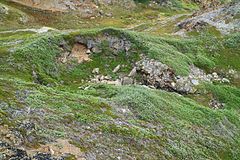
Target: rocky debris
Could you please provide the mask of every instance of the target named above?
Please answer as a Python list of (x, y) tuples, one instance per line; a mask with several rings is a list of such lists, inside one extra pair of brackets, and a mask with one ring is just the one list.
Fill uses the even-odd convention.
[(216, 8), (221, 5), (221, 2), (218, 0), (206, 0), (208, 1), (204, 0), (192, 0), (193, 2), (198, 3), (203, 10)]
[(214, 72), (213, 73), (208, 75), (211, 79), (212, 82), (225, 83), (230, 83), (230, 80), (224, 77), (218, 75), (218, 73)]
[(194, 17), (188, 19), (183, 21), (178, 24), (177, 24), (179, 28), (184, 30), (187, 31), (198, 30), (208, 25), (213, 26), (223, 34), (227, 34), (232, 32), (236, 32), (240, 31), (240, 26), (239, 28), (240, 22), (240, 18), (237, 18), (239, 14), (240, 10), (240, 3), (238, 2), (239, 3), (235, 3), (225, 6), (221, 7), (217, 9), (208, 11), (200, 14), (196, 16), (195, 17), (196, 13), (193, 15)]
[(149, 6), (152, 7), (157, 8), (161, 7), (165, 7), (170, 8), (171, 7), (175, 7), (174, 3), (172, 1), (168, 0), (160, 0), (162, 1), (156, 0), (152, 0), (151, 2), (150, 0)]
[[(168, 7), (166, 8), (178, 7), (180, 2), (176, 3), (175, 1), (171, 0), (151, 0), (149, 4), (150, 7), (158, 8), (161, 7)], [(215, 8), (221, 4), (219, 0), (189, 0), (191, 1), (198, 4), (202, 10), (203, 9)]]
[[(101, 83), (117, 85), (126, 85), (139, 84), (147, 86), (151, 88), (158, 89), (162, 89), (170, 91), (174, 91), (180, 93), (189, 94), (194, 93), (197, 91), (196, 87), (202, 82), (207, 82), (211, 83), (212, 82), (229, 83), (230, 81), (226, 78), (221, 78), (215, 71), (211, 74), (207, 74), (202, 70), (198, 68), (193, 65), (190, 66), (190, 71), (188, 76), (180, 76), (176, 75), (173, 69), (162, 63), (153, 59), (144, 58), (137, 62), (131, 71), (128, 75), (119, 75), (118, 79), (114, 80), (109, 76), (99, 75), (99, 68), (93, 69), (92, 73), (96, 75), (88, 82), (97, 83)], [(115, 74), (119, 70), (121, 65), (118, 65), (113, 71)], [(136, 75), (140, 75), (140, 80), (135, 79)]]
[(124, 51), (126, 52), (130, 50), (131, 48), (131, 42), (128, 40), (123, 36), (118, 37), (107, 34), (109, 33), (104, 33), (104, 35), (100, 37), (93, 38), (91, 37), (87, 37), (77, 36), (75, 40), (78, 43), (86, 45), (89, 50), (94, 53), (98, 53), (102, 52), (102, 50), (101, 46), (103, 42), (107, 42), (108, 47), (116, 54), (117, 53), (120, 51)]
[(0, 142), (0, 159), (3, 160), (11, 160), (9, 159), (15, 160), (13, 159), (20, 160), (32, 160), (30, 159), (32, 158), (28, 157), (27, 152), (21, 149), (16, 148), (5, 142), (1, 141)]
[[(215, 81), (223, 83), (227, 83), (231, 82), (228, 79), (224, 78), (220, 78), (217, 73), (207, 74), (202, 70), (198, 68), (193, 65), (190, 66), (190, 72), (188, 76), (177, 76), (173, 70), (171, 68), (164, 64), (158, 61), (152, 59), (148, 59), (146, 58), (136, 63), (136, 69), (137, 73), (141, 75), (142, 76), (141, 80), (143, 85), (149, 86), (153, 88), (170, 90), (171, 91), (175, 91), (181, 93), (195, 93), (197, 89), (195, 88), (202, 82), (211, 82)], [(133, 73), (134, 71), (135, 69), (133, 69)]]
[(188, 76), (176, 76), (176, 81), (174, 85), (173, 85), (176, 91), (177, 90), (178, 92), (187, 93), (192, 93), (196, 92), (196, 90), (195, 86), (199, 85), (201, 81), (202, 83), (203, 81), (207, 82), (211, 82), (211, 76), (206, 74), (204, 71), (198, 68), (193, 65), (191, 65), (190, 68), (190, 72)]
[(223, 109), (225, 105), (226, 104), (222, 103), (215, 99), (213, 99), (209, 102), (209, 106), (210, 106), (215, 109)]
[(95, 83), (101, 83), (115, 85), (121, 85), (121, 80), (119, 79), (115, 80), (111, 80), (113, 79), (109, 76), (99, 75), (94, 75), (93, 79), (92, 77), (91, 80), (88, 82)]
[(232, 69), (229, 69), (227, 72), (227, 76), (231, 78), (236, 81), (239, 81), (240, 79), (240, 72), (236, 70)]
[[(63, 154), (56, 156), (47, 152), (36, 152), (32, 155), (27, 153), (27, 150), (26, 150), (22, 148), (18, 148), (7, 143), (3, 141), (0, 141), (0, 159), (3, 160), (60, 160), (75, 159), (84, 160), (84, 159), (79, 149), (79, 148), (73, 146), (69, 144), (70, 148), (64, 147), (61, 148), (60, 150), (66, 149), (64, 151), (65, 154)], [(76, 156), (70, 153), (72, 153), (72, 152), (76, 153)], [(60, 148), (62, 147), (61, 146), (57, 146)]]
[[(88, 82), (95, 83), (102, 83), (114, 85), (128, 85), (135, 84), (135, 82), (134, 78), (132, 78), (128, 76), (124, 76), (121, 78), (120, 76), (118, 79), (114, 80), (111, 78), (113, 77), (101, 75), (99, 73), (99, 68), (94, 68), (96, 69), (93, 69), (92, 73), (95, 74), (94, 77)], [(113, 71), (113, 73), (116, 73), (121, 67), (121, 65), (118, 65)]]

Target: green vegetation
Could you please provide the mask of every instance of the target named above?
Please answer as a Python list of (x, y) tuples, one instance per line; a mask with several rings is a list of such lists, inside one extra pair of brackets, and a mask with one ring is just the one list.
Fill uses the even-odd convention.
[[(93, 19), (71, 18), (75, 13), (63, 13), (62, 17), (55, 13), (44, 13), (44, 17), (36, 17), (41, 11), (37, 10), (33, 13), (28, 7), (23, 7), (7, 2), (3, 2), (10, 10), (8, 15), (0, 15), (0, 30), (27, 27), (15, 20), (23, 16), (31, 15), (37, 19), (29, 22), (30, 26), (36, 27), (45, 24), (61, 29), (68, 29), (72, 27), (73, 30), (58, 30), (45, 33), (37, 33), (30, 31), (0, 32), (0, 126), (6, 126), (24, 139), (22, 146), (37, 148), (42, 144), (50, 143), (59, 138), (70, 140), (72, 144), (80, 148), (84, 154), (96, 156), (97, 159), (119, 158), (128, 159), (225, 159), (237, 160), (240, 156), (240, 87), (239, 78), (227, 74), (231, 68), (236, 74), (240, 72), (240, 33), (234, 33), (227, 35), (221, 35), (214, 27), (208, 27), (198, 33), (194, 31), (183, 38), (170, 35), (175, 28), (175, 24), (188, 16), (184, 14), (198, 7), (195, 2), (172, 0), (170, 8), (150, 8), (146, 6), (149, 1), (135, 0), (140, 3), (134, 11), (125, 11), (117, 6), (113, 7), (116, 18), (106, 17)], [(230, 79), (230, 84), (222, 84), (218, 82), (200, 83), (195, 94), (182, 95), (177, 93), (158, 89), (151, 89), (142, 85), (130, 85), (122, 86), (90, 83), (89, 80), (95, 75), (91, 72), (95, 68), (99, 68), (99, 74), (111, 76), (113, 80), (129, 74), (136, 62), (140, 60), (143, 56), (160, 61), (173, 69), (177, 75), (184, 76), (189, 75), (189, 66), (193, 64), (208, 73), (217, 72), (222, 76)], [(76, 37), (80, 37), (86, 40), (104, 38), (98, 45), (102, 51), (98, 53), (92, 53), (88, 56), (93, 61), (78, 63), (74, 60), (69, 60), (65, 63), (60, 62), (59, 58), (66, 52), (71, 52), (72, 47), (77, 43)], [(123, 50), (116, 52), (111, 46), (106, 36), (130, 41), (131, 47), (127, 52)], [(29, 135), (29, 131), (21, 125), (27, 121), (34, 123), (36, 129)], [(224, 105), (222, 108), (215, 108), (209, 104), (211, 100), (215, 100)], [(113, 69), (119, 64), (123, 66), (117, 73), (113, 73)], [(174, 20), (170, 16), (185, 13)], [(167, 22), (165, 26), (158, 22)], [(131, 28), (131, 31), (120, 27)], [(42, 18), (42, 22), (35, 22)], [(181, 10), (174, 11), (177, 7)], [(69, 24), (65, 23), (68, 18)], [(112, 11), (107, 7), (107, 11)]]

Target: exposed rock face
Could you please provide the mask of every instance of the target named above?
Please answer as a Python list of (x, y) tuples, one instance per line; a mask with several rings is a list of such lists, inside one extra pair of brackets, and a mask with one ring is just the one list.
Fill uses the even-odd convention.
[[(96, 83), (102, 83), (116, 85), (126, 85), (139, 84), (147, 86), (151, 88), (162, 89), (169, 91), (172, 91), (185, 94), (191, 94), (197, 91), (196, 87), (203, 82), (208, 82), (229, 83), (230, 81), (224, 77), (220, 77), (217, 73), (207, 74), (202, 70), (198, 68), (193, 65), (190, 65), (190, 71), (188, 76), (180, 76), (176, 75), (173, 69), (166, 65), (158, 61), (151, 59), (145, 58), (142, 60), (137, 62), (133, 68), (128, 75), (118, 75), (118, 79), (114, 80), (109, 76), (101, 75), (99, 68), (95, 68), (92, 72), (94, 75), (89, 82)], [(113, 73), (117, 74), (117, 72), (120, 68), (121, 65), (118, 65), (113, 71)], [(140, 77), (136, 78), (137, 74)]]
[(146, 85), (154, 86), (156, 88), (168, 89), (172, 89), (173, 88), (172, 84), (175, 80), (175, 75), (172, 69), (171, 69), (166, 65), (154, 60), (145, 59), (136, 63), (137, 69), (137, 73), (138, 71), (141, 75), (142, 74), (143, 83)]
[(128, 40), (123, 36), (118, 37), (110, 35), (107, 33), (106, 32), (103, 36), (94, 38), (90, 37), (82, 37), (80, 36), (76, 37), (75, 41), (78, 43), (85, 44), (89, 50), (94, 53), (98, 53), (102, 52), (102, 48), (101, 46), (103, 42), (107, 42), (108, 47), (115, 53), (119, 52), (120, 51), (126, 51), (126, 52), (130, 50), (131, 48), (131, 42)]
[(60, 58), (59, 59), (60, 62), (65, 63), (70, 60), (77, 60), (78, 63), (81, 63), (85, 61), (91, 61), (90, 57), (89, 59), (89, 55), (91, 52), (86, 48), (88, 47), (84, 45), (79, 43), (75, 43), (77, 44), (73, 44), (75, 45), (73, 46), (71, 51), (69, 51), (69, 48), (65, 46), (66, 47), (62, 46), (61, 45), (63, 52)]
[(90, 61), (89, 54), (88, 55), (88, 50), (85, 45), (79, 44), (78, 43), (74, 45), (72, 51), (70, 55), (70, 59), (71, 58), (77, 59), (78, 63), (80, 63), (84, 61)]
[(189, 31), (196, 29), (198, 30), (202, 28), (207, 25), (213, 26), (223, 34), (227, 34), (231, 32), (236, 32), (240, 31), (240, 20), (239, 16), (240, 8), (240, 3), (238, 2), (239, 3), (234, 3), (234, 4), (223, 7), (218, 8), (218, 9), (203, 13), (192, 18), (190, 18), (179, 23), (178, 26), (182, 29)]
[(193, 65), (190, 66), (190, 72), (188, 76), (177, 76), (171, 68), (164, 64), (155, 60), (145, 59), (142, 60), (136, 63), (136, 70), (141, 76), (142, 74), (142, 81), (141, 83), (148, 86), (160, 89), (164, 89), (181, 93), (195, 93), (196, 91), (196, 86), (197, 86), (202, 82), (209, 82), (216, 81), (221, 83), (225, 83), (230, 81), (228, 79), (219, 77), (216, 73), (211, 74), (207, 74), (202, 70), (198, 68)]

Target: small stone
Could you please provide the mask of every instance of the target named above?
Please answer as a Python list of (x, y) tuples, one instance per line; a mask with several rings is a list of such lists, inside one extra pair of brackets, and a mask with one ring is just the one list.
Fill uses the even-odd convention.
[(99, 74), (100, 69), (98, 68), (94, 68), (92, 72), (94, 74)]
[(171, 85), (173, 88), (177, 85), (176, 84), (175, 82), (172, 82)]
[(218, 78), (218, 74), (215, 72), (212, 73), (212, 74), (214, 78)]
[(119, 65), (115, 67), (113, 71), (113, 73), (117, 73), (121, 68), (121, 65)]
[(111, 80), (111, 77), (109, 76), (104, 76), (104, 80)]
[(230, 80), (226, 78), (223, 78), (222, 81), (222, 83), (230, 83)]
[(91, 54), (91, 50), (89, 48), (86, 52), (86, 54)]
[(195, 79), (193, 79), (192, 78), (191, 83), (196, 86), (197, 85), (199, 85), (199, 81)]
[(137, 68), (135, 66), (131, 71), (128, 76), (130, 77), (134, 77), (135, 76), (137, 72)]

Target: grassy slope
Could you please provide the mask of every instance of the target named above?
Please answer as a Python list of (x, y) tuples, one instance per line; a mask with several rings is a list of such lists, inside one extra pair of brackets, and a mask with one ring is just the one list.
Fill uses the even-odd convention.
[[(240, 100), (239, 89), (227, 86), (208, 84), (203, 88), (212, 94), (218, 99), (226, 104), (225, 109), (219, 110), (213, 110), (179, 94), (147, 89), (140, 86), (131, 86), (119, 87), (104, 85), (85, 84), (82, 88), (88, 87), (85, 91), (78, 88), (81, 84), (72, 84), (71, 82), (81, 80), (86, 72), (90, 72), (96, 66), (93, 62), (75, 66), (71, 72), (66, 72), (66, 66), (56, 63), (56, 58), (59, 54), (58, 44), (64, 39), (70, 41), (77, 35), (94, 36), (106, 32), (115, 35), (125, 35), (134, 43), (136, 48), (130, 51), (138, 55), (143, 52), (148, 56), (159, 60), (171, 66), (180, 74), (188, 74), (188, 63), (195, 63), (200, 66), (207, 62), (210, 66), (214, 64), (215, 58), (207, 58), (210, 54), (214, 54), (219, 50), (218, 45), (211, 52), (207, 52), (206, 45), (216, 44), (216, 40), (202, 36), (196, 39), (183, 39), (160, 38), (143, 34), (113, 29), (105, 29), (103, 30), (79, 31), (70, 34), (50, 33), (39, 35), (32, 35), (31, 33), (1, 37), (1, 41), (10, 45), (1, 45), (0, 58), (1, 63), (0, 90), (0, 100), (9, 104), (11, 107), (2, 107), (0, 116), (3, 124), (15, 127), (23, 120), (28, 119), (36, 123), (38, 129), (35, 136), (40, 140), (35, 140), (36, 145), (45, 139), (61, 137), (72, 139), (74, 144), (80, 147), (82, 151), (87, 153), (100, 151), (106, 153), (102, 155), (97, 154), (99, 159), (105, 159), (112, 154), (112, 158), (120, 156), (126, 159), (133, 156), (147, 159), (170, 158), (174, 157), (196, 159), (237, 159), (240, 155), (240, 134), (239, 104)], [(10, 116), (11, 110), (25, 110), (26, 105), (37, 112), (29, 115), (25, 114), (15, 117)], [(54, 88), (32, 83), (32, 69), (40, 75), (44, 84), (54, 84)], [(233, 44), (232, 49), (238, 45), (236, 35), (218, 42), (222, 44)], [(16, 92), (27, 90), (32, 92), (22, 101), (16, 96)], [(94, 56), (93, 61), (107, 61), (111, 56), (110, 50), (105, 56)], [(109, 65), (113, 68), (117, 63), (126, 62), (124, 53)], [(38, 110), (43, 110), (45, 114), (44, 118), (37, 114)], [(113, 151), (119, 147), (123, 149), (123, 153), (117, 153)], [(18, 39), (23, 40), (20, 44), (9, 43)], [(87, 134), (75, 139), (76, 135), (87, 132)], [(63, 78), (67, 85), (59, 85)], [(197, 60), (198, 55), (207, 60)], [(176, 60), (182, 67), (174, 66)], [(104, 70), (110, 74), (111, 69)], [(33, 145), (27, 141), (25, 145)], [(23, 136), (28, 136), (23, 131)], [(127, 110), (126, 114), (122, 110)], [(9, 49), (13, 50), (10, 54)]]
[[(240, 159), (240, 121), (239, 116), (240, 92), (238, 87), (215, 84), (204, 84), (200, 90), (204, 99), (204, 103), (196, 98), (191, 99), (180, 95), (159, 90), (152, 90), (137, 86), (127, 86), (121, 87), (105, 85), (87, 84), (82, 84), (81, 79), (87, 79), (94, 67), (99, 67), (102, 73), (116, 76), (110, 71), (120, 63), (128, 66), (120, 72), (129, 73), (133, 62), (139, 60), (139, 54), (143, 53), (149, 57), (156, 59), (173, 67), (177, 74), (188, 75), (188, 66), (192, 63), (209, 71), (214, 67), (227, 69), (232, 68), (240, 72), (238, 59), (240, 55), (239, 46), (239, 34), (234, 34), (227, 37), (215, 37), (211, 35), (199, 35), (195, 38), (183, 39), (168, 37), (160, 37), (152, 36), (146, 33), (139, 33), (113, 29), (78, 30), (70, 34), (64, 34), (56, 32), (38, 35), (28, 32), (0, 34), (0, 125), (6, 124), (20, 132), (23, 137), (27, 139), (29, 134), (18, 127), (22, 121), (29, 120), (37, 124), (37, 132), (30, 136), (34, 137), (32, 142), (26, 141), (24, 145), (34, 147), (51, 139), (60, 138), (71, 139), (73, 144), (77, 146), (88, 155), (97, 155), (97, 159), (117, 158), (128, 159), (134, 157), (142, 159)], [(123, 52), (117, 57), (113, 56), (108, 47), (104, 45), (104, 53), (92, 56), (93, 62), (78, 65), (68, 66), (57, 63), (56, 59), (60, 53), (58, 43), (64, 40), (72, 42), (76, 35), (93, 36), (101, 34), (104, 32), (109, 32), (114, 35), (126, 35), (134, 45), (129, 58)], [(151, 16), (155, 18), (159, 16), (172, 15), (172, 11), (163, 10), (164, 14), (147, 8), (143, 15), (141, 7), (137, 13), (126, 12), (125, 17), (120, 18), (122, 10), (116, 8), (118, 15), (116, 19), (108, 18), (92, 20), (84, 20), (79, 24), (74, 20), (68, 23), (53, 17), (54, 21), (50, 22), (46, 19), (42, 19), (43, 25), (55, 26), (59, 28), (82, 27), (86, 28), (99, 24), (99, 27), (113, 25), (117, 27), (124, 27), (143, 22), (145, 27), (151, 26), (152, 18), (144, 18)], [(215, 110), (208, 107), (209, 100), (205, 94), (212, 96), (225, 104), (224, 109)], [(8, 19), (8, 23), (1, 30), (7, 29), (12, 26), (21, 27), (25, 26)], [(32, 71), (38, 72), (42, 85), (33, 83)], [(71, 17), (73, 15), (64, 15), (65, 19)], [(32, 92), (25, 96), (25, 90)], [(102, 66), (107, 62), (109, 67)], [(231, 60), (227, 59), (231, 52)], [(32, 112), (28, 114), (29, 107)], [(36, 27), (35, 22), (31, 24)], [(47, 83), (52, 85), (46, 87)], [(65, 83), (61, 84), (62, 79)]]

